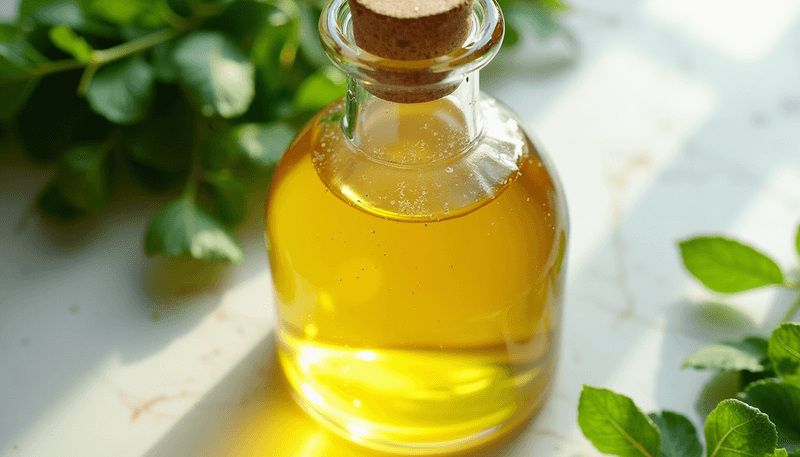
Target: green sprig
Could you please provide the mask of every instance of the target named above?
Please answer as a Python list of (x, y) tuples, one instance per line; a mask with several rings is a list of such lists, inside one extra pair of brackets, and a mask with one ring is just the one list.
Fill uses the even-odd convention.
[[(270, 175), (296, 132), (316, 111), (345, 94), (344, 74), (332, 66), (320, 44), (317, 32), (319, 14), (326, 1), (314, 0), (20, 0), (17, 23), (0, 26), (0, 120), (13, 123), (28, 156), (40, 163), (53, 163), (54, 177), (36, 198), (38, 210), (56, 220), (70, 220), (106, 209), (126, 179), (118, 179), (119, 173), (131, 174), (147, 191), (171, 193), (174, 197), (155, 213), (143, 241), (148, 255), (190, 256), (198, 259), (240, 261), (242, 253), (232, 229), (246, 217), (252, 176)], [(514, 5), (541, 5), (541, 9), (511, 12), (510, 16), (541, 22), (551, 16), (550, 25), (564, 8), (557, 0), (513, 0)], [(176, 196), (181, 186), (188, 191)]]
[[(683, 367), (740, 372), (740, 378), (753, 381), (743, 387), (735, 399), (722, 400), (705, 420), (706, 457), (800, 457), (800, 323), (787, 322), (797, 310), (800, 300), (798, 296), (768, 340), (760, 337), (745, 337), (739, 340), (719, 342), (702, 348), (684, 361)], [(702, 449), (691, 422), (679, 414), (666, 412), (650, 415), (650, 425), (642, 420), (642, 414), (628, 397), (606, 390), (585, 386), (578, 408), (578, 422), (587, 438), (602, 452), (623, 456), (638, 455), (650, 456), (701, 457)], [(712, 291), (730, 293), (771, 285), (796, 290), (798, 286), (786, 282), (778, 264), (764, 253), (735, 240), (716, 236), (691, 238), (679, 244), (685, 268)], [(661, 435), (661, 448), (655, 449), (654, 430)], [(800, 254), (800, 227), (795, 240)]]

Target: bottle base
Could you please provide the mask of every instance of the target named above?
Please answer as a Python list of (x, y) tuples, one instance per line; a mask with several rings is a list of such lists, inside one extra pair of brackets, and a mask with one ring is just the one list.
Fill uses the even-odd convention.
[(296, 391), (292, 391), (292, 398), (308, 415), (338, 436), (365, 448), (392, 455), (415, 456), (453, 456), (468, 457), (473, 454), (465, 455), (461, 454), (502, 440), (504, 438), (516, 434), (534, 417), (541, 407), (546, 397), (542, 398), (529, 412), (512, 421), (494, 426), (475, 435), (458, 440), (420, 444), (399, 442), (379, 441), (364, 439), (350, 433), (315, 409), (309, 406), (308, 402), (300, 395)]
[[(406, 455), (440, 455), (464, 451), (490, 443), (515, 430), (538, 411), (546, 397), (552, 373), (553, 357), (523, 366), (494, 363), (498, 358), (490, 350), (465, 355), (460, 351), (351, 349), (319, 344), (289, 337), (284, 339), (278, 354), (295, 400), (310, 416), (341, 437), (365, 447), (384, 452)], [(462, 379), (460, 383), (453, 383), (454, 378)]]

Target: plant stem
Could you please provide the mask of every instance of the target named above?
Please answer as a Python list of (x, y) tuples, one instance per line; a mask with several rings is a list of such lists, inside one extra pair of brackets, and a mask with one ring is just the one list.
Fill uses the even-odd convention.
[(14, 78), (4, 79), (2, 80), (3, 82), (15, 79), (28, 79), (31, 77), (43, 76), (47, 74), (61, 72), (81, 68), (85, 66), (85, 63), (72, 59), (60, 60), (51, 62), (32, 68), (28, 74), (24, 74)]
[(100, 66), (136, 53), (143, 51), (172, 38), (187, 30), (194, 24), (190, 24), (183, 27), (174, 27), (157, 31), (144, 37), (103, 50), (93, 51), (90, 60), (86, 63), (73, 59), (48, 62), (32, 68), (27, 73), (7, 78), (1, 78), (0, 83), (10, 82), (38, 77), (50, 74), (87, 67), (79, 89), (79, 93), (84, 93), (93, 74)]
[(792, 304), (787, 312), (782, 319), (781, 322), (782, 323), (788, 322), (792, 317), (800, 308), (800, 295), (799, 293), (795, 300)]
[(184, 197), (189, 196), (193, 199), (197, 198), (198, 183), (201, 181), (203, 176), (202, 159), (201, 155), (203, 151), (202, 145), (206, 144), (209, 132), (209, 126), (210, 120), (206, 119), (200, 113), (194, 112), (194, 141), (190, 153), (191, 157), (189, 171), (183, 193)]
[(189, 199), (193, 201), (197, 199), (197, 182), (194, 178), (190, 177), (187, 180), (187, 181), (181, 194), (183, 198)]
[(77, 89), (77, 93), (81, 97), (85, 96), (89, 88), (91, 80), (95, 73), (102, 65), (142, 51), (168, 40), (180, 33), (181, 29), (173, 27), (174, 28), (164, 29), (138, 39), (105, 50), (101, 50), (93, 52), (89, 63), (85, 69)]
[(79, 97), (84, 97), (88, 90), (91, 80), (95, 73), (100, 67), (96, 64), (89, 64), (85, 69), (82, 75), (79, 83), (77, 89), (77, 93)]
[(160, 43), (169, 40), (184, 31), (180, 28), (174, 28), (163, 29), (135, 40), (104, 50), (100, 50), (96, 51), (92, 54), (91, 63), (99, 66), (104, 64), (150, 48)]

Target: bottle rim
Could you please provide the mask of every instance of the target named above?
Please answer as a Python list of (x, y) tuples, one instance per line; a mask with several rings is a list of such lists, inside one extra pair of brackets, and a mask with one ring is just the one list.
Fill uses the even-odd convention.
[[(396, 74), (398, 78), (391, 78), (396, 83), (406, 78), (410, 81), (418, 81), (407, 85), (419, 86), (420, 79), (407, 77), (415, 74), (424, 73), (428, 75), (426, 87), (450, 85), (460, 80), (465, 75), (484, 67), (498, 52), (502, 43), (504, 32), (504, 22), (501, 10), (495, 0), (474, 0), (472, 17), (473, 26), (469, 36), (462, 46), (443, 56), (422, 60), (409, 61), (389, 59), (372, 54), (357, 46), (353, 34), (352, 16), (348, 0), (331, 0), (323, 10), (319, 25), (322, 46), (330, 58), (337, 66), (357, 80), (369, 84), (386, 84), (385, 74)], [(385, 76), (376, 78), (377, 74)]]

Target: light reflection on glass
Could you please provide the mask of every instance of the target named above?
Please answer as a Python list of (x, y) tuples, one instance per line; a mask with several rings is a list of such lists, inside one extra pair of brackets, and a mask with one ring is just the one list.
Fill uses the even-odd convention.
[[(291, 397), (286, 381), (276, 362), (270, 369), (269, 375), (262, 381), (263, 385), (253, 390), (254, 396), (248, 399), (238, 419), (225, 422), (224, 427), (229, 429), (223, 433), (227, 436), (225, 450), (213, 457), (402, 457), (395, 454), (389, 454), (365, 448), (342, 438), (329, 430), (306, 414)], [(527, 424), (521, 426), (496, 442), (469, 452), (448, 455), (447, 457), (483, 457), (499, 455), (502, 449), (507, 448), (517, 432)], [(303, 388), (303, 393), (310, 397), (318, 393), (311, 390), (311, 394)], [(357, 437), (359, 431), (357, 427), (349, 431)]]
[(320, 405), (324, 403), (322, 396), (317, 392), (308, 384), (303, 384), (301, 389), (306, 398), (310, 401), (318, 405)]
[(370, 433), (369, 432), (365, 427), (355, 424), (352, 424), (348, 425), (348, 430), (353, 436), (358, 437), (362, 437), (366, 436)]
[(362, 350), (364, 351), (360, 351), (355, 354), (356, 358), (363, 361), (373, 361), (377, 360), (377, 355), (375, 352), (367, 350)]

